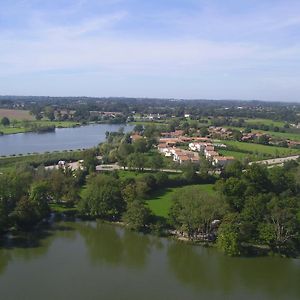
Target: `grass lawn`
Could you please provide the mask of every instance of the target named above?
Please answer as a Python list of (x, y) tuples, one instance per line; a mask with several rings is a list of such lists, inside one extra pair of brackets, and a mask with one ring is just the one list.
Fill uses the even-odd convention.
[(193, 187), (195, 187), (199, 188), (199, 193), (204, 192), (208, 194), (214, 194), (215, 192), (213, 189), (213, 185), (211, 184), (203, 184), (201, 185), (193, 185), (181, 187), (171, 188), (167, 188), (159, 190), (152, 194), (150, 199), (146, 201), (148, 202), (147, 203), (152, 212), (157, 216), (168, 218), (168, 214), (171, 206), (172, 204), (172, 200), (175, 194), (180, 190), (185, 189), (189, 189)]
[(291, 155), (300, 154), (300, 150), (296, 149), (292, 149), (280, 147), (270, 146), (251, 143), (240, 142), (236, 141), (229, 141), (225, 140), (227, 141), (222, 141), (225, 145), (236, 147), (238, 152), (238, 149), (243, 150), (250, 151), (254, 153), (267, 155), (274, 157), (279, 156), (287, 156)]

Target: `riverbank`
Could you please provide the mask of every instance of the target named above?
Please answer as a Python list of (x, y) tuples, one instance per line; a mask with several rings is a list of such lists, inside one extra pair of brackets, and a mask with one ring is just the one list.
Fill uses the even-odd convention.
[(0, 156), (6, 155), (6, 156), (19, 154), (26, 155), (29, 153), (39, 153), (68, 150), (85, 149), (91, 148), (106, 140), (106, 131), (112, 132), (120, 130), (120, 128), (125, 128), (125, 132), (131, 131), (133, 127), (128, 125), (100, 124), (93, 123), (88, 125), (64, 128), (58, 128), (53, 132), (48, 132), (40, 134), (29, 132), (10, 135), (4, 135), (0, 137)]
[(40, 121), (36, 121), (32, 120), (34, 121), (18, 121), (13, 123), (13, 125), (6, 126), (0, 125), (0, 132), (4, 135), (32, 132), (36, 132), (36, 128), (41, 128), (46, 127), (53, 126), (56, 128), (69, 128), (79, 126), (83, 125), (82, 124), (78, 122), (68, 121), (48, 121), (44, 120)]

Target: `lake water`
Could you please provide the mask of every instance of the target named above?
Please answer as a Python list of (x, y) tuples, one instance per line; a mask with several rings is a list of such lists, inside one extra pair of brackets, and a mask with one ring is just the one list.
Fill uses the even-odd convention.
[(169, 300), (180, 299), (185, 300), (198, 299), (299, 299), (300, 293), (300, 260), (292, 259), (268, 258), (233, 258), (227, 257), (215, 250), (186, 244), (171, 240), (135, 233), (116, 226), (95, 222), (63, 222), (55, 224), (53, 229), (41, 234), (38, 239), (31, 234), (13, 242), (2, 244), (0, 251), (0, 298), (5, 300), (16, 299), (28, 300), (67, 299), (110, 299), (114, 300), (131, 299), (158, 299)]
[(43, 133), (40, 134), (36, 133), (24, 133), (0, 136), (0, 155), (25, 154), (35, 152), (42, 152), (60, 150), (58, 151), (67, 150), (72, 150), (86, 148), (90, 148), (105, 140), (105, 131), (117, 131), (123, 126), (126, 132), (132, 130), (134, 126), (128, 125), (122, 125), (98, 124), (96, 125), (90, 125), (72, 128), (57, 128), (55, 132)]

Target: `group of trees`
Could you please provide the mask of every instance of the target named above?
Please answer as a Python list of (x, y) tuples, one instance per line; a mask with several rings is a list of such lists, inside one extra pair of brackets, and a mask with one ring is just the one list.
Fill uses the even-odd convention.
[(0, 233), (11, 228), (24, 229), (29, 229), (47, 217), (50, 211), (49, 202), (60, 202), (66, 205), (71, 205), (78, 200), (79, 188), (82, 183), (80, 175), (75, 176), (71, 170), (61, 170), (47, 171), (42, 167), (35, 171), (31, 169), (25, 170), (17, 170), (0, 175)]
[(251, 251), (270, 251), (284, 255), (297, 255), (300, 251), (300, 203), (299, 199), (300, 191), (299, 173), (300, 169), (297, 163), (289, 163), (283, 168), (275, 167), (271, 169), (255, 164), (249, 167), (244, 172), (242, 165), (237, 162), (227, 167), (224, 177), (216, 183), (217, 197), (201, 193), (196, 188), (183, 189), (174, 198), (170, 213), (171, 225), (179, 232), (186, 235), (191, 240), (216, 241), (219, 248), (229, 255), (239, 255)]
[(226, 211), (226, 205), (220, 197), (211, 196), (205, 193), (200, 193), (198, 189), (195, 186), (194, 188), (184, 189), (175, 195), (170, 212), (170, 217), (172, 225), (181, 233), (186, 233), (189, 239), (194, 240), (214, 241), (216, 236), (217, 225), (213, 223), (217, 219), (216, 224), (223, 217)]
[(227, 170), (226, 177), (218, 182), (217, 186), (223, 198), (228, 206), (228, 212), (225, 216), (219, 229), (218, 244), (226, 253), (233, 255), (239, 254), (245, 246), (254, 245), (266, 246), (273, 251), (283, 254), (292, 254), (299, 252), (300, 240), (299, 232), (300, 228), (300, 206), (299, 197), (300, 193), (299, 178), (299, 166), (290, 164), (284, 168), (276, 167), (268, 169), (264, 166), (255, 164), (247, 168), (245, 172), (242, 171), (242, 167), (237, 163)]
[(151, 214), (149, 209), (145, 202), (149, 193), (156, 187), (164, 185), (168, 178), (165, 174), (158, 173), (154, 175), (146, 174), (136, 178), (129, 177), (122, 180), (112, 175), (103, 174), (90, 176), (81, 200), (79, 201), (78, 206), (79, 212), (83, 215), (91, 217), (97, 217), (112, 221), (117, 221), (122, 220), (131, 228), (137, 230), (145, 230), (151, 221)]

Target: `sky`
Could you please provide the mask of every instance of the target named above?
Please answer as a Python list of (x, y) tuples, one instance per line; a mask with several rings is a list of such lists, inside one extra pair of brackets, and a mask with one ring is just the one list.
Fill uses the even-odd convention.
[(104, 97), (115, 96), (197, 99), (252, 99), (276, 101), (300, 101), (300, 0), (0, 0), (0, 95), (94, 96)]

